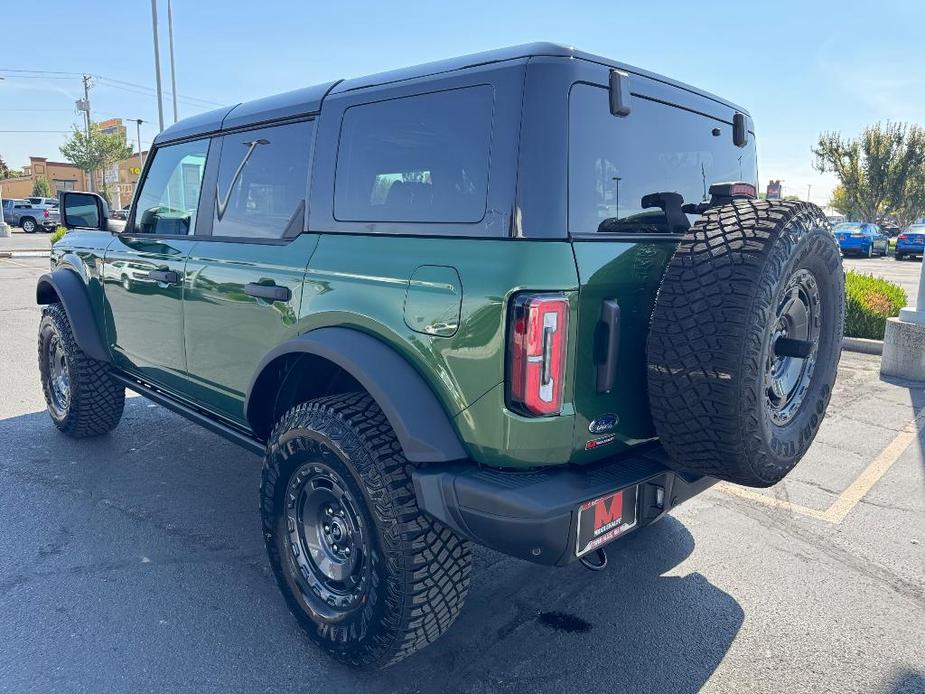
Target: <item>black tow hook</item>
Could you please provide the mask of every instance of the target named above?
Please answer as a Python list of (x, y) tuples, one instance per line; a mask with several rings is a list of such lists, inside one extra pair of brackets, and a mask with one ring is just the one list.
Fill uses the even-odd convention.
[[(589, 570), (594, 571), (600, 571), (606, 568), (608, 562), (606, 552), (602, 547), (594, 551), (593, 555), (586, 555), (579, 558), (580, 563)], [(596, 563), (590, 560), (589, 556), (596, 556), (598, 561)]]

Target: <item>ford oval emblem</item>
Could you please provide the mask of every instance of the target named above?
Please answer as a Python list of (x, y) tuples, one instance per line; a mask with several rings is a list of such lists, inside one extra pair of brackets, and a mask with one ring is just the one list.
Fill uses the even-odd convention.
[(606, 414), (591, 421), (588, 428), (591, 433), (598, 434), (606, 433), (612, 431), (620, 419), (614, 414)]

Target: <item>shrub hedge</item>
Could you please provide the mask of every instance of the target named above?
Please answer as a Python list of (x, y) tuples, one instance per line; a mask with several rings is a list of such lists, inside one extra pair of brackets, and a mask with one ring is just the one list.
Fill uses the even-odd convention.
[(885, 332), (886, 318), (897, 316), (901, 308), (907, 305), (906, 293), (900, 286), (883, 279), (849, 270), (846, 274), (846, 301), (845, 336), (882, 340)]
[(60, 240), (67, 232), (67, 228), (63, 226), (58, 226), (55, 230), (50, 236), (50, 240), (51, 244), (53, 244)]

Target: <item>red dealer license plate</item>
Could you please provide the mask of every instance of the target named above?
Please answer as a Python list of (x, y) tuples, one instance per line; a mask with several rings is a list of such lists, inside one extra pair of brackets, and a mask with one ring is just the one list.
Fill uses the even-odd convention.
[(580, 556), (610, 542), (636, 526), (636, 504), (638, 487), (633, 486), (584, 503), (579, 507), (576, 556)]

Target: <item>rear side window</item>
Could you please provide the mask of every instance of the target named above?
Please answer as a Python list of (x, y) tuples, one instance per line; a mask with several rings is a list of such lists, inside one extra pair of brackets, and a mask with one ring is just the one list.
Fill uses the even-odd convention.
[(209, 144), (208, 140), (197, 140), (188, 142), (160, 147), (156, 150), (138, 196), (134, 226), (134, 234), (180, 235), (189, 234), (194, 229), (198, 209), (204, 168)]
[(221, 237), (277, 239), (302, 232), (312, 136), (314, 121), (306, 121), (224, 135), (218, 177), (212, 235)]
[(341, 221), (424, 222), (437, 223), (478, 223), (484, 218), (486, 207), (492, 123), (492, 87), (485, 85), (470, 87), (355, 106), (346, 110), (342, 122), (335, 179), (334, 217)]
[[(665, 104), (641, 98), (633, 98), (631, 113), (626, 117), (616, 117), (610, 114), (608, 89), (586, 84), (576, 84), (571, 88), (569, 104), (569, 227), (570, 233), (587, 233), (600, 231), (669, 232), (668, 215), (659, 207), (643, 207), (643, 197), (656, 193), (680, 193), (684, 203), (697, 203), (710, 200), (709, 187), (716, 182), (743, 181), (758, 186), (754, 137), (742, 148), (733, 145), (731, 124)], [(697, 219), (689, 214), (688, 221)]]

